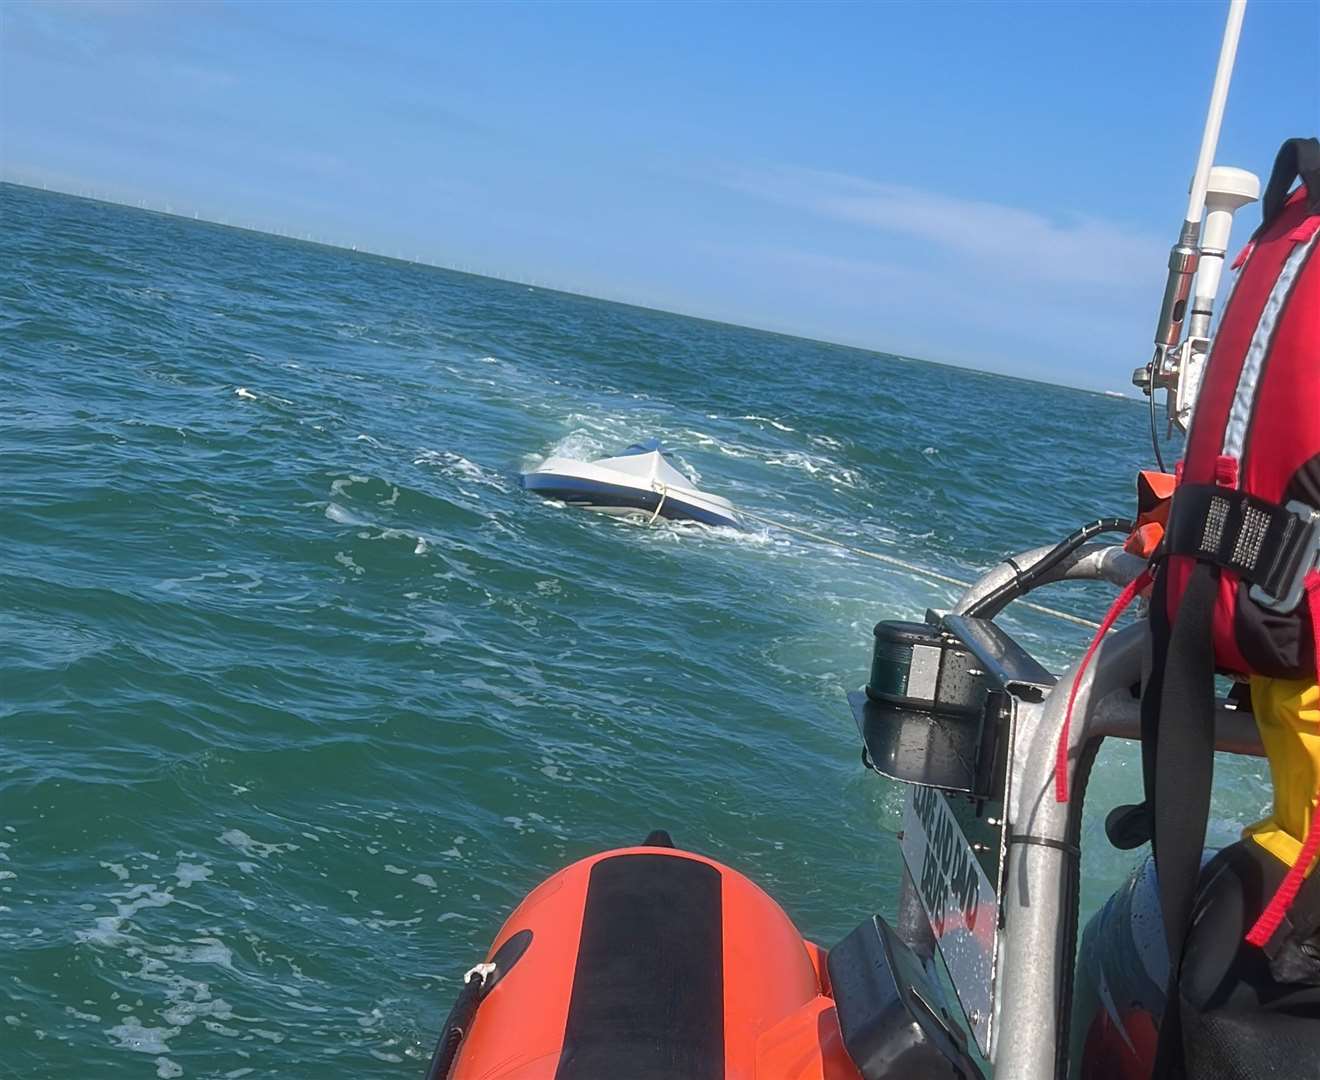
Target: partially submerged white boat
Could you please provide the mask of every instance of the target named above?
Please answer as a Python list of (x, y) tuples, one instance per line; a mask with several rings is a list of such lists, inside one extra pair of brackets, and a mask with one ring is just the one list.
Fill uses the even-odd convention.
[(539, 495), (610, 515), (695, 521), (706, 525), (740, 527), (735, 509), (727, 499), (698, 490), (692, 481), (669, 463), (668, 453), (655, 438), (633, 445), (617, 456), (590, 462), (552, 456), (535, 469), (521, 475), (524, 488)]

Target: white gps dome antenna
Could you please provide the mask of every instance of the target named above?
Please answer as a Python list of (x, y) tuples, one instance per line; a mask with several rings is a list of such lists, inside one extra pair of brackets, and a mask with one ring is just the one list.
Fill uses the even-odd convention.
[(1186, 339), (1169, 353), (1171, 382), (1168, 409), (1170, 420), (1184, 431), (1189, 429), (1211, 344), (1211, 329), (1215, 297), (1218, 293), (1235, 211), (1259, 198), (1261, 181), (1254, 173), (1238, 168), (1217, 165), (1209, 171), (1205, 193), (1205, 212), (1198, 249), (1197, 265)]
[(1246, 170), (1227, 166), (1215, 166), (1210, 172), (1205, 195), (1205, 214), (1200, 243), (1200, 256), (1195, 283), (1188, 336), (1195, 338), (1208, 338), (1214, 301), (1218, 291), (1230, 236), (1234, 214), (1242, 207), (1259, 199), (1261, 186), (1258, 176)]

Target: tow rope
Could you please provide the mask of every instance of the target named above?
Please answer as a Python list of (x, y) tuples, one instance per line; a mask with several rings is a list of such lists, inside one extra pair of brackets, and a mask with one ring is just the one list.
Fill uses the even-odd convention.
[[(897, 558), (854, 546), (828, 536), (739, 508), (739, 515), (812, 540), (816, 542), (836, 547), (862, 557), (868, 558), (922, 577), (965, 590), (971, 587), (970, 583)], [(1100, 629), (1100, 623), (1057, 609), (1022, 599), (1021, 606), (1092, 630)]]
[(647, 523), (648, 528), (654, 524), (659, 517), (667, 496), (667, 484), (660, 482), (658, 489), (653, 482), (653, 490), (659, 491), (660, 497), (656, 508), (653, 514)]

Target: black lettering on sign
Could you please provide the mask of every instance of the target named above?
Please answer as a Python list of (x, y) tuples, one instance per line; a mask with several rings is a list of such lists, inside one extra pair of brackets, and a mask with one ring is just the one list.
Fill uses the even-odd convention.
[(920, 886), (920, 890), (931, 919), (933, 933), (938, 937), (942, 935), (945, 892), (944, 876), (938, 862), (928, 844), (923, 860)]
[(927, 836), (919, 884), (919, 889), (931, 918), (933, 931), (937, 937), (944, 933), (946, 912), (956, 905), (968, 930), (974, 929), (979, 909), (979, 879), (975, 860), (962, 836), (952, 815), (942, 803), (938, 791), (930, 788), (920, 788), (913, 793), (913, 806)]

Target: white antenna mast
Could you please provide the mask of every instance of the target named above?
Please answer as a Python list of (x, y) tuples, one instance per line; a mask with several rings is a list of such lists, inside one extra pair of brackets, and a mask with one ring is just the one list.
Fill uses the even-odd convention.
[[(1191, 412), (1190, 400), (1183, 375), (1191, 367), (1190, 348), (1179, 348), (1193, 282), (1201, 259), (1201, 225), (1244, 16), (1247, 0), (1230, 0), (1227, 20), (1185, 217), (1177, 242), (1170, 251), (1168, 276), (1155, 336), (1155, 353), (1151, 363), (1134, 374), (1134, 382), (1145, 388), (1152, 400), (1152, 435), (1157, 459), (1163, 468), (1154, 427), (1154, 391), (1161, 386), (1169, 391), (1167, 406), (1170, 421), (1185, 427)], [(1213, 239), (1216, 251), (1206, 250), (1205, 256), (1217, 255), (1222, 265), (1222, 252), (1232, 211), (1257, 196), (1259, 181), (1253, 192), (1243, 186), (1240, 182), (1227, 184), (1233, 191), (1214, 191), (1215, 211), (1229, 211), (1228, 222), (1216, 219)], [(1208, 334), (1209, 303), (1199, 294), (1197, 309), (1194, 330)]]

